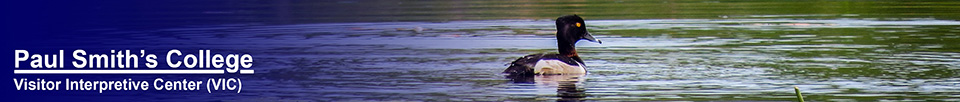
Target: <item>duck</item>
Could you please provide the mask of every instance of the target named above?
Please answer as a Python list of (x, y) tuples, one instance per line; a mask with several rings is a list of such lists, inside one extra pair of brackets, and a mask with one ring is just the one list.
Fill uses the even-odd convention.
[(522, 76), (545, 75), (583, 74), (587, 74), (584, 61), (579, 56), (576, 51), (575, 46), (576, 43), (581, 40), (585, 40), (602, 44), (600, 40), (596, 39), (592, 34), (587, 31), (583, 18), (576, 15), (559, 16), (556, 20), (556, 25), (557, 29), (556, 36), (558, 47), (558, 53), (540, 53), (527, 55), (519, 58), (512, 62), (508, 63), (509, 67), (502, 72), (510, 75), (507, 76)]

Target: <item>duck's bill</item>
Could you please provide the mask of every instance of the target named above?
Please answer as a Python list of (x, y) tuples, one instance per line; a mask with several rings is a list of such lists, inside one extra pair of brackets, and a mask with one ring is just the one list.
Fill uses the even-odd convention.
[(583, 38), (584, 39), (592, 42), (596, 42), (602, 44), (602, 43), (598, 38), (597, 40), (594, 36), (593, 38), (593, 35), (588, 32), (588, 34), (587, 32)]

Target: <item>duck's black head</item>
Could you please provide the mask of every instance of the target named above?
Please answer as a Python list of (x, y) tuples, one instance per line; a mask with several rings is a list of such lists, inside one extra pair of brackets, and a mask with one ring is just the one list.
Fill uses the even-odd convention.
[(601, 41), (593, 37), (586, 29), (586, 25), (581, 17), (574, 15), (567, 15), (569, 16), (564, 16), (557, 18), (556, 22), (557, 30), (557, 37), (560, 53), (564, 55), (571, 56), (577, 56), (574, 46), (578, 41), (582, 39), (593, 42), (602, 43)]

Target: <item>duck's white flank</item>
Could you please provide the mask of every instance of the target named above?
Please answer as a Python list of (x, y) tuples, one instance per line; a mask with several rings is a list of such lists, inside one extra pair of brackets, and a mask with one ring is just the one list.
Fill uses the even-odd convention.
[(582, 74), (586, 73), (586, 71), (582, 64), (577, 63), (576, 62), (577, 66), (570, 65), (563, 62), (564, 61), (549, 59), (543, 59), (538, 61), (534, 67), (534, 70), (535, 74)]

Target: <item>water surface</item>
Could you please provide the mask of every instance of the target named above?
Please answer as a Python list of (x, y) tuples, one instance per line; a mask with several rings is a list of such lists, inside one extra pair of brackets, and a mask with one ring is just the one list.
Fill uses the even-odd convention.
[[(196, 20), (200, 22), (168, 22), (170, 17), (151, 13), (133, 13), (128, 15), (143, 18), (123, 18), (115, 21), (134, 21), (140, 23), (109, 23), (119, 25), (97, 26), (75, 32), (110, 36), (63, 35), (54, 38), (79, 41), (76, 44), (97, 44), (104, 48), (134, 44), (148, 45), (152, 48), (201, 48), (221, 51), (250, 53), (257, 58), (257, 75), (244, 76), (248, 85), (240, 97), (215, 100), (399, 101), (509, 101), (595, 100), (658, 101), (682, 100), (697, 101), (721, 100), (734, 101), (795, 101), (793, 86), (799, 86), (808, 101), (960, 101), (960, 42), (960, 23), (957, 2), (947, 1), (902, 2), (884, 1), (861, 2), (847, 1), (821, 1), (799, 2), (775, 1), (721, 1), (687, 0), (655, 2), (613, 1), (583, 1), (541, 2), (537, 1), (469, 2), (425, 1), (360, 1), (344, 0), (335, 2), (299, 2), (229, 3), (235, 5), (220, 7), (195, 7), (189, 4), (180, 8), (205, 8), (203, 12), (192, 10), (166, 13), (189, 15), (199, 13), (203, 15), (172, 17)], [(605, 43), (582, 42), (577, 44), (580, 56), (585, 60), (589, 74), (568, 76), (541, 76), (525, 79), (510, 79), (500, 73), (507, 63), (527, 54), (556, 51), (554, 18), (565, 14), (578, 14), (584, 17), (589, 31)], [(136, 28), (140, 25), (191, 25), (152, 29)], [(149, 97), (160, 100), (172, 99), (172, 96), (154, 95)]]
[[(213, 50), (233, 50), (255, 54), (258, 59), (257, 66), (258, 74), (250, 78), (243, 94), (271, 99), (336, 101), (355, 100), (501, 101), (506, 100), (772, 100), (789, 101), (795, 98), (792, 88), (799, 85), (809, 100), (834, 101), (920, 100), (955, 101), (960, 98), (960, 75), (960, 54), (958, 50), (960, 38), (960, 21), (925, 18), (892, 21), (869, 19), (846, 18), (821, 20), (775, 19), (653, 19), (631, 20), (587, 20), (588, 28), (603, 44), (584, 42), (578, 43), (578, 51), (584, 59), (590, 73), (582, 76), (540, 76), (536, 82), (512, 81), (500, 73), (508, 62), (530, 53), (555, 52), (553, 20), (498, 20), (431, 22), (333, 23), (258, 26), (232, 25), (208, 27), (180, 28), (133, 32), (114, 32), (107, 30), (114, 38), (96, 38), (104, 40), (140, 42), (144, 40), (158, 40), (155, 46), (176, 48), (185, 45), (213, 46)], [(142, 37), (151, 39), (133, 40)]]

